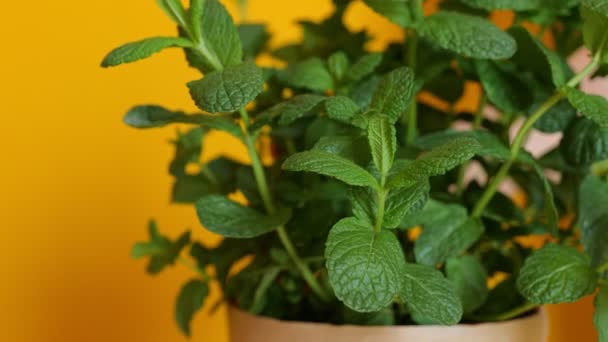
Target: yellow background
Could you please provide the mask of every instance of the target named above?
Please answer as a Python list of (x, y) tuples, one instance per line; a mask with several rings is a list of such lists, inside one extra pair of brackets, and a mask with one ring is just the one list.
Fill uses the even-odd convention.
[[(191, 208), (169, 206), (170, 179), (165, 172), (172, 151), (167, 142), (174, 134), (174, 129), (141, 132), (129, 129), (121, 123), (122, 114), (133, 104), (156, 103), (174, 108), (193, 109), (184, 84), (198, 75), (185, 66), (181, 53), (171, 50), (143, 63), (105, 71), (97, 66), (104, 54), (119, 44), (148, 36), (173, 34), (174, 28), (152, 0), (42, 1), (3, 1), (0, 7), (0, 26), (2, 50), (0, 54), (0, 152), (0, 228), (0, 341), (15, 342), (125, 342), (129, 341), (162, 342), (184, 341), (173, 322), (173, 300), (178, 287), (190, 274), (179, 267), (152, 279), (143, 273), (144, 263), (130, 260), (128, 256), (132, 242), (145, 238), (145, 224), (150, 216), (157, 218), (161, 229), (174, 233), (191, 226), (196, 236), (210, 241), (213, 237), (201, 231)], [(299, 33), (292, 22), (297, 17), (320, 19), (330, 11), (329, 0), (286, 1), (282, 0), (251, 0), (250, 19), (268, 21), (278, 43), (297, 38)], [(554, 341), (593, 341), (590, 299), (581, 303), (551, 308)], [(394, 27), (357, 4), (349, 16), (351, 27), (368, 27), (386, 39), (398, 39), (401, 35)], [(202, 313), (195, 321), (193, 341), (226, 341), (225, 322), (222, 313), (211, 318)], [(207, 146), (207, 156), (227, 149), (232, 155), (243, 156), (242, 148), (216, 135)]]

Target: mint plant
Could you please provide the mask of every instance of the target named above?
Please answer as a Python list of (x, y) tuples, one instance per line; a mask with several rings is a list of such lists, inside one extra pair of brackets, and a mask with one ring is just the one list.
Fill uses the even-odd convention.
[[(220, 285), (222, 301), (256, 314), (280, 319), (366, 325), (423, 324), (452, 324), (508, 320), (527, 314), (541, 305), (571, 302), (596, 293), (595, 321), (602, 341), (608, 341), (608, 100), (579, 90), (581, 80), (608, 74), (608, 0), (555, 1), (443, 0), (437, 13), (425, 14), (421, 0), (398, 1), (364, 0), (367, 5), (405, 30), (406, 41), (390, 44), (382, 53), (365, 51), (368, 33), (348, 31), (342, 20), (351, 2), (347, 0), (334, 0), (335, 13), (319, 23), (302, 21), (303, 41), (273, 50), (268, 46), (269, 34), (263, 24), (235, 24), (219, 0), (191, 0), (187, 10), (179, 0), (158, 0), (161, 7), (177, 25), (178, 36), (149, 38), (117, 48), (102, 61), (104, 68), (136, 61), (168, 48), (183, 48), (188, 63), (204, 76), (186, 85), (200, 113), (187, 113), (154, 105), (136, 106), (126, 114), (125, 123), (140, 130), (183, 123), (174, 144), (176, 152), (168, 170), (174, 178), (172, 201), (193, 206), (203, 227), (226, 238), (215, 247), (192, 241), (188, 231), (174, 240), (160, 234), (155, 223), (150, 223), (150, 241), (136, 244), (131, 255), (149, 258), (148, 273), (155, 274), (179, 262), (195, 271), (192, 279), (183, 287), (177, 299), (176, 317), (181, 329), (189, 335), (192, 316), (204, 306), (212, 281)], [(245, 145), (251, 161), (248, 165), (223, 157), (208, 161), (199, 159), (208, 133), (217, 130), (227, 132)], [(524, 146), (531, 130), (564, 135), (559, 145), (538, 159), (532, 156)], [(483, 91), (476, 113), (455, 112), (455, 103), (462, 97), (465, 82), (479, 83)], [(566, 64), (567, 56), (583, 45), (591, 52), (591, 62), (577, 73)], [(514, 24), (504, 32), (487, 19), (493, 10), (514, 11)], [(512, 195), (498, 190), (505, 179), (512, 179), (526, 199), (526, 205), (516, 205)], [(261, 68), (254, 63), (260, 54), (269, 54), (285, 63), (283, 68)], [(467, 181), (467, 172), (474, 163), (482, 168), (489, 181)], [(522, 235), (545, 240), (544, 247), (535, 250), (521, 240)], [(550, 49), (538, 37), (548, 32), (555, 43)], [(525, 29), (526, 22), (541, 28), (538, 35)], [(490, 118), (484, 109), (492, 106), (499, 114)], [(261, 154), (272, 156), (272, 163), (262, 164)], [(519, 127), (513, 140), (508, 137), (513, 127)], [(235, 192), (247, 200), (233, 201)], [(260, 142), (270, 142), (267, 150)]]

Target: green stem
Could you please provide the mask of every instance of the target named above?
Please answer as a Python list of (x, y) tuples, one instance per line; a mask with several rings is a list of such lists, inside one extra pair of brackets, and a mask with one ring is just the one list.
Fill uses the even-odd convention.
[(293, 155), (293, 154), (297, 153), (297, 149), (293, 139), (289, 138), (286, 138), (285, 141), (286, 148), (289, 155)]
[(210, 281), (212, 278), (205, 272), (196, 265), (191, 262), (185, 258), (181, 256), (176, 260), (182, 265), (195, 273), (199, 275), (206, 281)]
[(414, 16), (414, 21), (417, 23), (421, 22), (424, 18), (425, 14), (424, 16), (423, 0), (413, 0), (411, 4), (412, 8), (412, 12)]
[(201, 171), (209, 180), (213, 185), (217, 187), (218, 186), (220, 185), (218, 179), (208, 166), (207, 164), (201, 166)]
[[(475, 206), (472, 213), (472, 217), (476, 218), (480, 217), (491, 200), (498, 190), (499, 186), (508, 174), (510, 169), (517, 159), (525, 141), (534, 125), (545, 113), (561, 100), (565, 97), (563, 89), (559, 89), (536, 110), (524, 123), (513, 142), (511, 149), (511, 156), (500, 169), (494, 178), (491, 180), (482, 196)], [(567, 83), (567, 87), (575, 87), (596, 68), (600, 61), (600, 55), (596, 54), (592, 60), (580, 73), (576, 75)]]
[(558, 91), (537, 109), (524, 123), (520, 129), (516, 137), (513, 142), (511, 150), (511, 160), (514, 161), (519, 155), (521, 149), (530, 131), (538, 120), (549, 110), (556, 104), (564, 98), (564, 92)]
[(498, 172), (488, 185), (488, 186), (480, 199), (476, 204), (472, 212), (471, 216), (474, 218), (480, 218), (482, 215), (486, 207), (490, 202), (493, 197), (496, 193), (499, 187), (503, 180), (507, 175), (510, 169), (513, 164), (513, 160), (509, 160), (504, 164), (502, 166)]
[[(250, 123), (249, 116), (246, 110), (243, 108), (239, 110), (243, 123), (243, 133), (245, 142), (251, 161), (255, 179), (266, 210), (270, 214), (274, 214), (276, 211), (265, 175), (261, 161), (255, 145), (255, 141), (249, 133), (249, 127)], [(285, 249), (309, 286), (319, 297), (326, 301), (330, 301), (330, 297), (320, 285), (314, 275), (305, 262), (301, 259), (287, 233), (284, 226), (279, 226), (277, 229), (278, 236)]]
[(417, 129), (417, 104), (415, 99), (414, 99), (408, 111), (407, 120), (408, 125), (407, 126), (407, 132), (406, 141), (408, 145), (412, 144), (416, 139), (418, 134)]
[(564, 97), (563, 92), (557, 92), (550, 98), (534, 113), (526, 120), (516, 136), (511, 148), (511, 157), (505, 162), (491, 181), (480, 199), (476, 204), (473, 210), (472, 215), (473, 218), (480, 218), (489, 203), (498, 190), (500, 185), (509, 172), (512, 166), (519, 156), (520, 151), (527, 137), (529, 132), (537, 121), (552, 107)]
[[(414, 94), (413, 98), (407, 113), (407, 130), (406, 141), (408, 145), (413, 143), (417, 136), (417, 109), (416, 94)], [(410, 68), (415, 72), (417, 65), (418, 37), (415, 31), (411, 30), (407, 40), (408, 46), (408, 64)]]
[(529, 311), (539, 307), (539, 306), (540, 305), (527, 302), (526, 303), (507, 312), (496, 316), (492, 320), (499, 321), (504, 321), (516, 318)]
[(385, 190), (381, 190), (377, 193), (378, 199), (378, 209), (376, 221), (374, 229), (375, 232), (378, 233), (381, 231), (384, 219), (385, 212), (386, 200), (387, 191)]
[(473, 127), (474, 129), (478, 129), (482, 127), (484, 117), (485, 109), (487, 102), (487, 95), (483, 92), (480, 97), (480, 98), (477, 110), (475, 115)]
[(486, 208), (498, 190), (500, 185), (508, 174), (512, 166), (518, 158), (521, 149), (529, 132), (537, 121), (552, 107), (564, 97), (563, 92), (557, 92), (550, 98), (534, 113), (525, 121), (518, 133), (511, 147), (511, 157), (505, 162), (491, 181), (480, 199), (476, 204), (473, 210), (472, 215), (473, 218), (480, 218)]
[(592, 172), (598, 177), (604, 177), (608, 175), (608, 160), (604, 160), (604, 161), (599, 162), (592, 165)]
[(456, 182), (457, 187), (456, 191), (456, 195), (460, 196), (464, 193), (465, 187), (465, 181), (466, 171), (470, 163), (465, 163), (459, 167), (458, 173), (457, 184)]
[(601, 274), (603, 274), (603, 273), (608, 271), (608, 262), (605, 263), (599, 267), (597, 268), (597, 272)]
[[(473, 129), (477, 130), (481, 128), (483, 123), (484, 116), (484, 112), (487, 102), (487, 97), (485, 93), (482, 93), (480, 97), (478, 107), (474, 118)], [(465, 179), (466, 171), (471, 162), (464, 164), (460, 166), (457, 180), (457, 187), (456, 193), (459, 197), (464, 193), (465, 187)]]
[(567, 84), (568, 87), (576, 87), (585, 78), (591, 74), (597, 67), (600, 64), (602, 55), (601, 56), (601, 52), (606, 44), (608, 44), (608, 32), (604, 36), (597, 53), (594, 56), (591, 62), (579, 73), (572, 78)]
[(540, 29), (536, 36), (538, 39), (543, 40), (541, 39), (545, 36), (544, 35), (548, 28), (549, 30), (549, 25), (542, 25), (540, 28)]

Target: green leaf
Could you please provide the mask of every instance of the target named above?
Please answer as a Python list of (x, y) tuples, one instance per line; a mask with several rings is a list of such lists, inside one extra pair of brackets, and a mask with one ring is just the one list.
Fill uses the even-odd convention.
[(445, 278), (441, 272), (429, 266), (412, 264), (407, 264), (403, 269), (404, 274), (403, 286), (400, 293), (400, 297), (404, 300), (412, 314), (422, 318), (431, 323), (443, 325), (452, 325), (456, 324), (461, 320), (463, 313), (463, 309), (459, 298), (452, 283)]
[(389, 231), (374, 232), (372, 227), (352, 217), (343, 219), (334, 225), (329, 234), (327, 241), (325, 254), (330, 283), (337, 297), (353, 310), (360, 312), (373, 312), (378, 311), (388, 306), (399, 292), (402, 286), (402, 270), (405, 264), (404, 254), (398, 241), (394, 234)]
[(204, 134), (204, 130), (201, 126), (188, 131), (185, 133), (178, 131), (178, 135), (177, 140), (173, 142), (176, 147), (175, 157), (172, 161), (169, 167), (170, 174), (176, 177), (181, 177), (187, 175), (186, 170), (189, 163), (199, 163), (202, 150), (202, 146)]
[(382, 176), (386, 176), (392, 167), (397, 147), (396, 136), (396, 131), (394, 126), (385, 115), (374, 115), (369, 121), (367, 134), (373, 160), (376, 167)]
[(380, 82), (374, 94), (370, 109), (377, 112), (388, 116), (393, 123), (397, 121), (410, 105), (414, 95), (414, 73), (407, 67), (401, 67), (386, 74)]
[(292, 66), (287, 71), (287, 80), (288, 84), (294, 87), (307, 89), (319, 92), (323, 92), (334, 88), (333, 79), (322, 60), (318, 58), (312, 58)]
[(373, 73), (383, 60), (383, 55), (380, 53), (373, 53), (362, 56), (348, 71), (346, 77), (352, 81), (359, 81), (363, 79)]
[(272, 215), (267, 215), (259, 212), (253, 209), (234, 202), (223, 196), (217, 195), (211, 195), (201, 198), (196, 204), (196, 209), (199, 220), (203, 226), (212, 232), (226, 237), (235, 238), (251, 238), (265, 234), (273, 231), (280, 226), (285, 224), (291, 219), (291, 210), (287, 209), (282, 209)]
[(338, 121), (347, 123), (351, 123), (352, 119), (362, 111), (357, 104), (349, 98), (344, 96), (335, 96), (327, 99), (325, 103), (325, 107), (328, 115), (331, 119)]
[(512, 57), (515, 52), (517, 47), (515, 41), (507, 34), (490, 22), (482, 18), (451, 12), (441, 11), (426, 18), (419, 31), (422, 36), (443, 48), (467, 57), (479, 59), (506, 59)]
[(158, 5), (173, 21), (179, 25), (185, 26), (186, 24), (185, 15), (185, 11), (180, 1), (178, 0), (157, 0)]
[(446, 268), (447, 278), (453, 283), (456, 290), (462, 303), (464, 313), (469, 314), (481, 307), (487, 299), (489, 292), (487, 285), (488, 275), (483, 266), (478, 259), (472, 256), (461, 256), (463, 257), (447, 259)]
[(586, 0), (582, 2), (580, 11), (583, 19), (583, 36), (586, 47), (595, 55), (599, 55), (603, 63), (608, 63), (608, 34), (605, 29), (608, 24), (608, 12), (606, 9), (605, 1), (595, 0)]
[(581, 114), (595, 122), (601, 127), (608, 128), (608, 100), (600, 96), (587, 94), (575, 88), (567, 88), (567, 95), (570, 102)]
[(283, 169), (290, 171), (299, 171), (312, 172), (335, 178), (350, 185), (359, 186), (365, 186), (377, 188), (378, 184), (375, 178), (369, 172), (347, 159), (322, 151), (313, 150), (295, 154), (289, 157), (283, 164)]
[(149, 228), (150, 242), (140, 242), (135, 245), (131, 252), (131, 256), (136, 259), (146, 257), (150, 257), (150, 261), (147, 268), (147, 272), (151, 274), (159, 274), (166, 266), (174, 265), (181, 252), (190, 242), (190, 232), (187, 232), (181, 235), (177, 240), (173, 241), (159, 233), (155, 222), (151, 221), (149, 224)]
[(506, 10), (523, 11), (527, 11), (539, 9), (541, 4), (541, 0), (460, 0), (464, 3), (470, 6), (475, 8), (484, 9), (489, 11), (498, 10)]
[(505, 112), (512, 113), (523, 111), (531, 105), (533, 100), (531, 92), (526, 83), (515, 75), (510, 70), (506, 70), (494, 62), (486, 60), (474, 60), (475, 66), (484, 91), (488, 99), (499, 109)]
[(392, 326), (396, 324), (395, 317), (395, 313), (393, 308), (389, 307), (377, 312), (367, 313), (359, 313), (348, 308), (349, 307), (344, 307), (343, 314), (343, 320), (341, 323), (349, 325), (364, 326), (370, 326), (374, 327), (381, 326)]
[(537, 304), (556, 304), (576, 301), (594, 292), (597, 285), (597, 273), (590, 267), (588, 258), (572, 247), (557, 245), (547, 245), (528, 258), (520, 272), (517, 282), (519, 291), (531, 302)]
[[(243, 60), (243, 50), (239, 32), (230, 15), (223, 5), (217, 0), (196, 0), (192, 2), (190, 11), (191, 19), (191, 30), (194, 36), (193, 39), (196, 43), (196, 49), (192, 49), (190, 59), (191, 63), (200, 68), (204, 73), (208, 73), (212, 71), (219, 71), (225, 68), (241, 64)], [(192, 63), (193, 59), (196, 63)]]
[(608, 17), (608, 2), (605, 0), (582, 0), (582, 5), (603, 15)]
[(608, 285), (603, 285), (597, 295), (594, 303), (595, 305), (594, 323), (598, 331), (599, 337), (598, 342), (608, 342)]
[(551, 184), (545, 175), (544, 169), (539, 165), (535, 162), (534, 168), (538, 176), (541, 180), (543, 184), (544, 194), (544, 215), (547, 222), (548, 228), (551, 233), (554, 237), (557, 237), (559, 233), (559, 214), (555, 202), (553, 190)]
[(582, 243), (585, 251), (591, 257), (591, 263), (593, 267), (599, 267), (608, 261), (608, 183), (597, 177), (589, 174), (582, 183), (579, 189), (579, 210), (578, 221), (580, 229)]
[(566, 161), (572, 166), (587, 166), (595, 162), (608, 159), (608, 128), (601, 128), (595, 122), (583, 117), (579, 117), (571, 123), (565, 132), (560, 147), (562, 153)]
[(194, 46), (190, 40), (182, 38), (166, 37), (154, 37), (126, 44), (110, 52), (104, 59), (101, 64), (102, 67), (111, 67), (126, 63), (130, 63), (147, 58), (165, 49), (175, 47), (180, 47), (185, 48)]
[(198, 268), (204, 270), (209, 265), (214, 265), (216, 270), (218, 282), (225, 288), (230, 270), (233, 269), (233, 265), (247, 255), (255, 254), (259, 253), (260, 247), (258, 240), (244, 239), (234, 239), (226, 238), (221, 241), (218, 246), (210, 249), (198, 243), (193, 244), (189, 254), (196, 260)]
[(435, 64), (431, 61), (426, 62), (430, 64), (433, 63), (433, 66), (428, 66), (426, 70), (419, 71), (419, 72), (416, 82), (416, 89), (421, 90), (428, 91), (440, 99), (449, 103), (454, 103), (461, 99), (464, 94), (466, 80), (461, 73), (449, 68), (449, 63), (445, 63), (446, 67), (439, 63)]
[(338, 136), (332, 135), (330, 136), (325, 136), (320, 138), (318, 142), (314, 145), (313, 149), (330, 153), (351, 160), (360, 165), (365, 165), (369, 163), (369, 149), (366, 137), (356, 136)]
[(263, 51), (267, 44), (270, 38), (270, 35), (268, 31), (266, 26), (262, 24), (239, 24), (238, 27), (239, 36), (242, 43), (243, 48), (243, 52), (245, 59), (253, 61), (257, 55), (258, 55)]
[(414, 185), (410, 187), (397, 189), (392, 190), (387, 197), (386, 202), (386, 206), (383, 223), (383, 227), (390, 229), (398, 227), (405, 216), (410, 215), (422, 209), (425, 205), (429, 198), (430, 184), (425, 181), (414, 184)]
[(207, 283), (200, 280), (191, 280), (181, 288), (176, 304), (176, 319), (179, 327), (186, 336), (190, 336), (190, 324), (195, 314), (202, 309), (204, 303), (209, 294), (209, 288)]
[(481, 149), (481, 145), (475, 139), (469, 138), (456, 138), (425, 154), (407, 165), (397, 173), (389, 178), (388, 183), (388, 188), (393, 188), (406, 187), (429, 177), (441, 175), (469, 160)]
[[(448, 217), (450, 217), (448, 224), (460, 224), (466, 221), (467, 217), (467, 212), (464, 207), (457, 205), (447, 205), (436, 200), (430, 199), (420, 211), (405, 217), (402, 221), (400, 227), (408, 229), (417, 226), (429, 226), (433, 225), (438, 226), (444, 225)], [(445, 213), (447, 210), (449, 214)]]
[(163, 107), (154, 105), (146, 105), (144, 106), (137, 106), (128, 111), (123, 120), (129, 126), (136, 128), (143, 128), (141, 129), (163, 127), (173, 123), (182, 122), (187, 116), (182, 112), (172, 111), (168, 110)]
[(377, 89), (382, 78), (378, 75), (374, 74), (368, 78), (358, 83), (352, 88), (350, 96), (353, 101), (362, 109), (365, 110), (369, 108), (372, 102), (374, 94)]
[(377, 13), (384, 16), (393, 22), (403, 27), (407, 27), (411, 25), (413, 18), (409, 7), (411, 2), (410, 0), (364, 0), (364, 3)]
[[(546, 133), (552, 133), (563, 132), (577, 116), (576, 110), (567, 99), (563, 99), (553, 106), (535, 123), (534, 128)], [(529, 108), (528, 113), (530, 115), (540, 108), (544, 102), (549, 97), (543, 92), (536, 96), (535, 103)]]
[(173, 203), (188, 204), (193, 204), (204, 196), (212, 194), (230, 194), (236, 190), (236, 172), (244, 166), (232, 160), (223, 157), (219, 157), (201, 166), (200, 172), (191, 174), (186, 172), (176, 177), (172, 190), (172, 195), (171, 199)]
[[(455, 211), (463, 210), (457, 206), (447, 206), (440, 212), (435, 215), (445, 215), (441, 220), (443, 224), (438, 224), (424, 225), (422, 233), (416, 241), (414, 250), (417, 262), (425, 265), (434, 266), (445, 262), (448, 258), (456, 256), (464, 252), (475, 243), (478, 241), (484, 229), (480, 221), (469, 219), (463, 222), (456, 219)], [(436, 217), (435, 220), (440, 220)]]
[(188, 204), (193, 204), (202, 197), (217, 192), (215, 185), (208, 179), (197, 175), (197, 176), (186, 175), (182, 177), (177, 178), (173, 186), (171, 199), (173, 203)]
[(503, 161), (510, 159), (511, 155), (510, 149), (502, 143), (497, 136), (487, 131), (482, 130), (462, 131), (451, 130), (447, 130), (428, 134), (417, 139), (414, 143), (415, 147), (425, 150), (432, 150), (452, 140), (459, 138), (469, 138), (477, 140), (481, 148), (477, 152), (478, 156), (488, 157)]
[(567, 83), (567, 66), (562, 58), (555, 52), (547, 48), (540, 40), (535, 37), (525, 28), (521, 26), (514, 26), (509, 29), (509, 33), (516, 41), (518, 49), (513, 59), (517, 64), (525, 66), (530, 70), (552, 79), (555, 87), (561, 87)]
[(131, 109), (125, 116), (123, 121), (128, 125), (135, 128), (143, 129), (163, 127), (168, 125), (181, 123), (186, 124), (194, 124), (204, 126), (205, 128), (214, 129), (225, 131), (236, 137), (241, 137), (241, 128), (231, 119), (223, 117), (197, 114), (198, 115), (187, 115), (180, 111), (171, 111), (159, 106), (153, 105), (145, 105), (143, 106), (137, 106)]
[(238, 110), (252, 101), (263, 91), (264, 81), (262, 75), (262, 71), (253, 64), (249, 63), (246, 63), (235, 66), (233, 66), (221, 71), (215, 71), (208, 74), (201, 80), (190, 82), (188, 85), (190, 93), (196, 104), (201, 109), (211, 113), (228, 112), (233, 112)]
[(274, 106), (273, 108), (269, 109), (268, 113), (272, 116), (276, 115), (280, 115), (279, 124), (282, 125), (288, 125), (310, 113), (319, 104), (327, 98), (324, 96), (309, 94), (305, 94), (301, 95), (297, 95), (284, 102)]
[(330, 72), (334, 78), (338, 81), (342, 80), (346, 74), (350, 66), (350, 62), (349, 62), (348, 57), (344, 52), (340, 51), (331, 55), (328, 60), (328, 67)]
[(361, 221), (371, 226), (375, 224), (376, 220), (377, 206), (377, 196), (373, 190), (369, 188), (365, 187), (352, 187), (349, 193), (349, 199), (352, 205), (352, 211), (354, 216)]
[(200, 125), (205, 128), (209, 129), (213, 129), (223, 131), (237, 138), (242, 138), (242, 130), (240, 126), (232, 119), (227, 117), (206, 115), (191, 115), (186, 118), (187, 123), (194, 123)]
[(524, 305), (526, 301), (520, 294), (517, 288), (515, 275), (511, 275), (501, 282), (489, 292), (488, 297), (484, 304), (476, 313), (482, 317), (494, 317)]

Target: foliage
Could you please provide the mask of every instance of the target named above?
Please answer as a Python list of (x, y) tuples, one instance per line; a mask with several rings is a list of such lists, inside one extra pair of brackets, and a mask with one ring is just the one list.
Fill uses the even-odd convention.
[[(608, 67), (608, 0), (558, 1), (444, 0), (436, 13), (424, 13), (421, 0), (393, 1), (364, 0), (365, 4), (405, 30), (406, 41), (389, 45), (382, 53), (365, 51), (365, 43), (372, 38), (365, 32), (350, 32), (342, 22), (350, 0), (334, 0), (336, 11), (320, 23), (302, 21), (303, 41), (276, 49), (268, 47), (269, 33), (262, 23), (236, 25), (219, 0), (191, 0), (187, 9), (178, 0), (159, 0), (159, 4), (178, 27), (179, 36), (144, 39), (115, 49), (103, 61), (104, 68), (141, 60), (167, 48), (183, 48), (188, 63), (204, 76), (187, 84), (200, 113), (187, 113), (152, 105), (136, 106), (126, 114), (125, 124), (145, 130), (175, 124), (192, 127), (178, 133), (170, 173), (174, 177), (173, 202), (194, 206), (203, 227), (226, 238), (214, 248), (191, 240), (189, 232), (174, 240), (160, 234), (154, 222), (150, 224), (150, 241), (136, 244), (131, 255), (150, 258), (148, 272), (154, 274), (180, 262), (196, 273), (180, 291), (175, 314), (181, 329), (189, 335), (191, 318), (202, 308), (214, 282), (219, 283), (223, 300), (255, 314), (283, 319), (350, 324), (451, 324), (513, 319), (543, 304), (571, 302), (597, 292), (595, 320), (603, 342), (608, 341), (608, 130), (608, 100), (584, 92), (578, 86), (585, 77), (600, 77)], [(200, 160), (206, 134), (212, 131), (226, 131), (244, 144), (252, 162), (244, 164), (225, 158)], [(564, 133), (560, 145), (537, 160), (525, 150), (524, 141), (533, 129)], [(483, 92), (477, 113), (458, 113), (454, 110), (467, 81), (480, 84)], [(593, 56), (589, 64), (577, 74), (565, 63), (569, 54), (584, 43)], [(503, 32), (488, 19), (494, 10), (511, 10), (515, 18), (513, 26)], [(528, 199), (524, 207), (516, 205), (512, 194), (500, 192), (500, 185), (509, 176)], [(285, 68), (263, 68), (255, 65), (256, 57), (265, 54), (283, 60)], [(464, 179), (473, 161), (490, 177), (486, 184)], [(551, 49), (522, 25), (532, 23), (556, 39)], [(536, 251), (523, 244), (519, 236), (537, 236), (548, 243)], [(485, 106), (493, 106), (500, 114), (491, 119), (484, 116)], [(513, 141), (507, 135), (516, 121), (523, 121)], [(505, 280), (489, 288), (489, 279), (499, 273)], [(260, 154), (271, 154), (272, 163), (262, 164)], [(425, 102), (429, 94), (445, 105)], [(261, 149), (261, 141), (270, 141), (270, 150)], [(547, 179), (547, 169), (561, 177)], [(465, 123), (473, 129), (457, 131)], [(235, 192), (246, 200), (234, 201)]]

